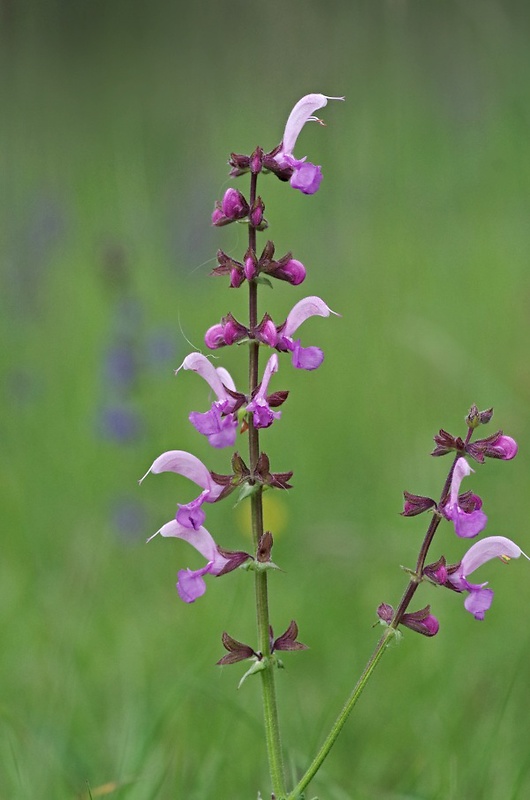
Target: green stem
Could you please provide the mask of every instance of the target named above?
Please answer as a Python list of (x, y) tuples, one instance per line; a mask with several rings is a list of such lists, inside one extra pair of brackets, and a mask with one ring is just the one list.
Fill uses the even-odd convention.
[(331, 729), (328, 735), (307, 771), (299, 782), (285, 800), (299, 800), (301, 794), (316, 774), (327, 756), (355, 705), (385, 650), (389, 639), (396, 632), (392, 624), (385, 631), (378, 643), (370, 659), (366, 665), (358, 681)]
[[(269, 630), (268, 577), (266, 571), (257, 569), (254, 573), (257, 623), (259, 647), (265, 667), (261, 672), (264, 721), (270, 778), (273, 791), (278, 798), (286, 797), (286, 789), (275, 686), (274, 664), (271, 659)], [(262, 486), (250, 497), (253, 545), (257, 548), (264, 531), (263, 517)], [(250, 471), (253, 476), (260, 456), (259, 433), (250, 417), (248, 422)], [(259, 346), (257, 342), (251, 341), (249, 345), (249, 396), (258, 387), (258, 374)], [(253, 281), (249, 281), (249, 328), (252, 333), (257, 324), (257, 284)], [(249, 222), (249, 250), (256, 252), (256, 230)], [(256, 185), (257, 175), (251, 174), (250, 201), (252, 207), (256, 197)]]

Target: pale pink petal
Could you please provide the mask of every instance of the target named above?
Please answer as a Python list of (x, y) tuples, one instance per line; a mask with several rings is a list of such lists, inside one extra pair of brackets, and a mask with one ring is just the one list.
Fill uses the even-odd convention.
[[(230, 388), (235, 388), (232, 380), (227, 371), (221, 368), (216, 369), (210, 360), (205, 356), (199, 353), (195, 352), (187, 356), (181, 365), (176, 371), (176, 374), (181, 369), (194, 371), (206, 381), (220, 400), (228, 399), (228, 395), (223, 385), (224, 382)], [(228, 378), (228, 383), (225, 382)]]
[(291, 310), (288, 315), (283, 327), (280, 332), (281, 336), (292, 337), (293, 334), (302, 323), (309, 318), (316, 315), (324, 317), (328, 317), (331, 313), (338, 315), (327, 306), (322, 299), (316, 296), (309, 296), (299, 301)]
[(171, 471), (188, 478), (200, 487), (209, 491), (208, 502), (212, 502), (221, 494), (223, 487), (215, 483), (205, 465), (195, 456), (185, 451), (175, 450), (165, 452), (154, 461), (147, 473), (143, 477), (140, 482), (151, 472), (157, 474), (167, 471)]
[(290, 155), (293, 151), (298, 137), (305, 123), (309, 121), (318, 121), (313, 115), (315, 111), (327, 105), (328, 100), (332, 99), (339, 100), (344, 100), (344, 97), (330, 97), (317, 93), (312, 93), (301, 98), (296, 104), (289, 115), (285, 128), (280, 152), (275, 157), (276, 161), (282, 166), (286, 163), (284, 159), (285, 155)]

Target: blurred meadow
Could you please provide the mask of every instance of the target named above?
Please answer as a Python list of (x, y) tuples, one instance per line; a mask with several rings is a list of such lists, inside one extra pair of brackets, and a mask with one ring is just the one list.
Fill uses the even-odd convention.
[[(460, 436), (470, 404), (496, 409), (489, 432), (501, 427), (520, 443), (517, 460), (479, 465), (464, 487), (482, 495), (490, 534), (507, 535), (530, 552), (526, 497), (530, 483), (529, 256), (530, 12), (526, 3), (497, 0), (289, 0), (176, 3), (132, 0), (1, 0), (1, 363), (0, 782), (1, 800), (78, 800), (106, 796), (135, 800), (269, 797), (258, 681), (236, 688), (245, 665), (219, 668), (221, 632), (254, 643), (253, 585), (244, 571), (209, 582), (206, 596), (186, 607), (174, 590), (177, 570), (204, 563), (186, 543), (165, 539), (145, 540), (194, 494), (189, 482), (170, 474), (139, 480), (156, 456), (168, 449), (190, 450), (218, 472), (229, 472), (228, 452), (212, 450), (186, 420), (190, 410), (207, 410), (207, 391), (199, 377), (172, 373), (209, 327), (230, 310), (244, 320), (246, 291), (231, 291), (223, 279), (209, 277), (219, 246), (239, 259), (246, 248), (244, 227), (211, 228), (210, 211), (229, 185), (227, 155), (278, 144), (291, 106), (308, 91), (347, 97), (321, 110), (328, 127), (306, 126), (295, 151), (324, 167), (319, 194), (307, 198), (269, 175), (259, 181), (270, 229), (278, 254), (291, 250), (309, 269), (305, 284), (262, 289), (260, 304), (280, 323), (296, 300), (317, 293), (342, 317), (306, 322), (301, 343), (321, 345), (327, 357), (317, 373), (295, 372), (283, 358), (273, 388), (291, 390), (281, 419), (260, 440), (276, 471), (294, 470), (292, 491), (267, 495), (266, 524), (275, 534), (274, 560), (286, 571), (271, 576), (272, 619), (278, 634), (295, 617), (308, 652), (286, 655), (278, 686), (286, 759), (291, 774), (300, 775), (322, 740), (376, 643), (375, 610), (379, 602), (397, 603), (407, 580), (399, 565), (413, 566), (427, 520), (401, 518), (402, 490), (438, 497), (450, 462), (429, 457), (433, 436), (441, 426)], [(432, 641), (406, 630), (402, 644), (387, 653), (308, 796), (328, 800), (514, 800), (530, 796), (529, 703), (530, 699), (529, 564), (491, 562), (478, 577), (495, 588), (495, 601), (482, 624), (464, 611), (461, 596), (425, 585), (418, 596), (440, 619), (440, 632)], [(249, 541), (245, 507), (226, 502), (208, 507), (207, 527), (224, 547), (243, 550)], [(440, 530), (431, 553), (456, 562), (467, 548), (447, 522)], [(241, 387), (247, 377), (243, 352), (235, 348), (219, 354)]]

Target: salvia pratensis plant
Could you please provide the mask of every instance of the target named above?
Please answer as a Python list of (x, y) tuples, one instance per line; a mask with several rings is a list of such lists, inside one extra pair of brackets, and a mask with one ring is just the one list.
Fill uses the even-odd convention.
[[(191, 604), (205, 593), (208, 580), (242, 568), (254, 577), (257, 626), (256, 643), (243, 643), (224, 631), (220, 640), (226, 653), (216, 662), (221, 665), (251, 662), (239, 683), (257, 673), (261, 681), (266, 744), (273, 800), (299, 800), (325, 759), (389, 643), (402, 635), (399, 628), (407, 628), (428, 637), (436, 636), (440, 625), (429, 604), (412, 603), (421, 584), (433, 584), (463, 596), (465, 610), (482, 621), (495, 593), (484, 583), (472, 583), (474, 570), (495, 558), (506, 562), (523, 554), (518, 544), (503, 536), (488, 536), (471, 545), (457, 564), (448, 564), (442, 552), (432, 563), (428, 557), (438, 528), (452, 525), (458, 538), (475, 539), (485, 528), (488, 520), (480, 497), (469, 490), (461, 493), (461, 483), (473, 473), (470, 461), (482, 465), (486, 459), (512, 460), (518, 451), (516, 442), (500, 430), (481, 439), (475, 436), (492, 419), (493, 409), (481, 411), (473, 404), (466, 418), (466, 432), (462, 439), (442, 430), (434, 437), (433, 457), (450, 456), (451, 463), (438, 500), (406, 491), (402, 513), (406, 518), (426, 514), (429, 520), (414, 568), (407, 569), (408, 583), (396, 608), (383, 601), (374, 614), (384, 629), (377, 645), (318, 753), (293, 788), (286, 785), (275, 686), (280, 651), (303, 651), (307, 646), (298, 640), (298, 624), (292, 619), (283, 633), (275, 634), (269, 616), (269, 573), (278, 568), (272, 555), (273, 533), (266, 528), (262, 503), (264, 491), (291, 489), (292, 471), (282, 463), (278, 472), (260, 446), (261, 432), (280, 420), (288, 392), (282, 388), (289, 361), (296, 369), (317, 370), (325, 356), (319, 346), (303, 344), (297, 331), (312, 316), (328, 317), (335, 314), (322, 298), (309, 295), (297, 301), (285, 320), (278, 322), (267, 312), (260, 317), (258, 310), (258, 290), (279, 281), (295, 287), (304, 282), (307, 268), (289, 252), (279, 256), (270, 238), (258, 247), (258, 235), (267, 230), (266, 207), (258, 188), (258, 178), (270, 174), (307, 196), (319, 191), (323, 177), (321, 167), (293, 154), (299, 134), (308, 121), (322, 122), (313, 112), (340, 98), (311, 93), (297, 102), (287, 120), (281, 143), (268, 152), (258, 147), (249, 155), (232, 153), (229, 160), (231, 178), (249, 177), (248, 195), (232, 186), (215, 205), (211, 223), (217, 227), (235, 223), (246, 225), (249, 241), (239, 260), (219, 249), (213, 275), (228, 280), (231, 288), (248, 290), (248, 318), (241, 322), (229, 311), (205, 332), (204, 342), (211, 351), (236, 345), (248, 356), (248, 386), (238, 386), (227, 370), (199, 352), (188, 354), (176, 372), (193, 371), (206, 382), (215, 396), (210, 408), (190, 411), (189, 421), (213, 448), (234, 448), (238, 432), (243, 434), (247, 452), (232, 451), (226, 475), (213, 472), (194, 454), (174, 449), (157, 457), (146, 474), (171, 471), (190, 480), (198, 489), (193, 500), (177, 504), (176, 513), (154, 535), (184, 539), (204, 557), (204, 566), (195, 570), (183, 569), (178, 572), (177, 591), (182, 600)], [(228, 549), (217, 542), (205, 527), (207, 504), (220, 502), (229, 496), (251, 504), (252, 552)], [(260, 364), (260, 353), (264, 350), (264, 363)]]

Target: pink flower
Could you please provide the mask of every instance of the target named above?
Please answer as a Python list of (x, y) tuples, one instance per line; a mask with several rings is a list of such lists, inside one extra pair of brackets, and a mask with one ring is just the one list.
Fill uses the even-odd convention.
[(316, 315), (326, 317), (333, 313), (339, 316), (328, 307), (320, 297), (311, 296), (303, 299), (296, 304), (289, 313), (285, 322), (277, 328), (277, 340), (275, 346), (279, 351), (292, 352), (292, 362), (295, 367), (308, 370), (313, 370), (319, 367), (325, 357), (320, 348), (313, 346), (303, 348), (298, 340), (294, 340), (293, 335), (300, 325), (309, 318)]
[(212, 503), (218, 499), (223, 490), (223, 486), (215, 482), (210, 472), (200, 460), (188, 452), (176, 450), (163, 453), (155, 460), (148, 471), (141, 479), (140, 484), (150, 472), (156, 474), (167, 471), (171, 471), (188, 478), (203, 489), (200, 495), (192, 501), (183, 505), (178, 505), (178, 511), (176, 515), (176, 520), (183, 528), (198, 530), (204, 521), (205, 515), (201, 505), (205, 502)]
[(453, 471), (449, 499), (441, 510), (445, 517), (453, 522), (456, 534), (464, 538), (472, 538), (483, 530), (487, 522), (487, 517), (481, 509), (482, 502), (479, 496), (469, 493), (458, 496), (461, 481), (473, 471), (464, 458), (458, 458)]
[(277, 372), (278, 368), (278, 358), (276, 354), (273, 354), (268, 361), (265, 369), (263, 378), (258, 390), (251, 402), (247, 405), (246, 410), (253, 414), (253, 423), (256, 428), (265, 428), (270, 426), (274, 420), (281, 418), (281, 412), (273, 412), (267, 399), (268, 384), (273, 373)]
[(344, 100), (344, 97), (329, 97), (322, 94), (314, 93), (302, 97), (293, 108), (288, 118), (279, 152), (273, 157), (281, 168), (290, 168), (294, 171), (289, 181), (292, 187), (298, 189), (305, 194), (314, 194), (319, 188), (322, 178), (321, 167), (307, 162), (306, 157), (299, 159), (294, 158), (293, 152), (297, 139), (305, 123), (309, 121), (316, 121), (323, 124), (318, 117), (313, 116), (313, 112), (327, 105), (328, 100)]
[(229, 559), (221, 555), (215, 542), (209, 532), (202, 526), (195, 530), (191, 530), (174, 519), (162, 526), (157, 533), (164, 537), (175, 537), (185, 540), (195, 548), (207, 561), (206, 566), (194, 571), (188, 569), (179, 571), (178, 575), (177, 590), (180, 598), (189, 604), (205, 593), (206, 587), (203, 575), (210, 574), (216, 576), (220, 574), (227, 566)]
[(222, 367), (215, 368), (209, 359), (199, 353), (192, 353), (185, 358), (175, 374), (181, 369), (194, 371), (205, 380), (217, 396), (217, 400), (213, 402), (209, 411), (203, 413), (197, 412), (190, 412), (189, 419), (198, 432), (206, 436), (211, 446), (218, 448), (235, 445), (238, 423), (236, 411), (241, 402), (230, 395), (228, 389), (235, 393), (235, 385), (229, 373)]
[(486, 588), (487, 583), (477, 584), (470, 584), (467, 579), (469, 575), (485, 563), (494, 558), (499, 558), (506, 563), (512, 558), (518, 558), (521, 554), (528, 558), (524, 552), (510, 539), (500, 536), (487, 537), (471, 546), (458, 566), (448, 568), (448, 579), (446, 585), (460, 592), (466, 591), (470, 593), (464, 603), (466, 609), (478, 620), (483, 620), (485, 613), (491, 606), (494, 593), (492, 589)]

